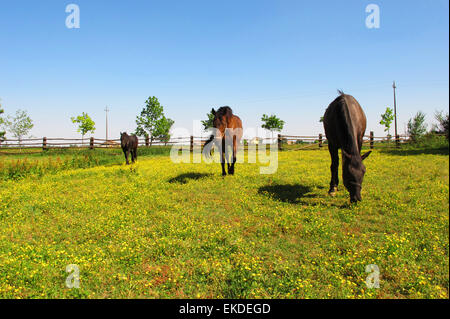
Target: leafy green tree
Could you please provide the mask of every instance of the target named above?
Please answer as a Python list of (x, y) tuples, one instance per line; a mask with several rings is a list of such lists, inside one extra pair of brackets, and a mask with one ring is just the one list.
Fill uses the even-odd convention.
[[(4, 112), (4, 109), (3, 111), (2, 106), (0, 102), (0, 127), (1, 126), (3, 126), (5, 122), (4, 123), (4, 119), (1, 116)], [(0, 142), (4, 140), (5, 131), (0, 131)]]
[(22, 110), (17, 110), (14, 116), (8, 116), (3, 122), (8, 131), (12, 133), (12, 135), (18, 139), (20, 144), (23, 137), (27, 135), (34, 125), (31, 118), (28, 115), (26, 111)]
[(95, 131), (95, 122), (91, 119), (87, 113), (83, 112), (82, 115), (80, 115), (76, 117), (71, 117), (71, 119), (72, 123), (77, 124), (78, 124), (78, 127), (77, 132), (81, 133), (82, 137), (82, 144), (85, 135), (90, 132), (90, 133), (94, 133)]
[(206, 120), (202, 120), (201, 122), (205, 131), (209, 130), (208, 129), (213, 127), (213, 121), (215, 116), (211, 110), (207, 115), (208, 119)]
[(261, 119), (263, 123), (261, 127), (272, 132), (272, 139), (273, 137), (273, 133), (276, 132), (281, 132), (284, 126), (285, 122), (274, 115), (268, 116), (264, 113)]
[(157, 122), (156, 125), (156, 129), (154, 133), (154, 136), (159, 139), (166, 144), (169, 142), (171, 136), (170, 134), (170, 130), (174, 123), (173, 119), (167, 118), (163, 115)]
[(444, 134), (445, 134), (447, 139), (449, 139), (449, 115), (448, 113), (444, 115), (443, 112), (444, 111), (440, 111), (435, 113), (435, 118), (438, 122), (438, 124), (434, 129), (437, 133)]
[(413, 142), (417, 142), (426, 132), (426, 128), (427, 126), (425, 122), (425, 115), (424, 113), (419, 111), (413, 118), (408, 121), (407, 128), (408, 134), (411, 138)]
[(390, 129), (392, 122), (394, 119), (393, 109), (388, 107), (387, 106), (385, 113), (383, 114), (381, 114), (381, 119), (380, 124), (385, 126), (383, 127), (385, 127), (384, 131), (388, 133), (388, 138), (392, 137), (391, 136), (390, 133)]
[(169, 131), (174, 122), (172, 120), (165, 117), (163, 111), (163, 107), (155, 96), (147, 98), (145, 107), (141, 110), (140, 116), (137, 116), (136, 121), (137, 126), (136, 131), (136, 135), (141, 136), (150, 137), (150, 146), (155, 138), (162, 138), (168, 141), (168, 137), (170, 139)]

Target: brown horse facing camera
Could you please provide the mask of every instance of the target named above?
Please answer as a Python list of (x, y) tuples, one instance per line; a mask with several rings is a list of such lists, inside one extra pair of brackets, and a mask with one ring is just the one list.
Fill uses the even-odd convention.
[[(232, 110), (229, 106), (224, 106), (215, 111), (213, 107), (211, 112), (214, 115), (213, 126), (215, 128), (214, 133), (205, 144), (204, 148), (210, 151), (215, 143), (221, 150), (221, 160), (222, 174), (223, 176), (227, 175), (225, 168), (225, 158), (227, 162), (228, 174), (233, 175), (236, 161), (237, 148), (243, 135), (242, 122), (238, 116), (234, 115)], [(232, 161), (230, 165), (228, 146), (232, 146)]]
[(366, 128), (366, 117), (360, 105), (354, 97), (339, 91), (339, 95), (328, 107), (324, 115), (323, 122), (326, 135), (328, 142), (328, 146), (332, 161), (331, 168), (331, 179), (329, 193), (332, 197), (335, 195), (339, 181), (338, 176), (339, 159), (338, 152), (339, 147), (342, 151), (343, 171), (343, 181), (344, 185), (350, 194), (350, 202), (362, 201), (361, 193), (363, 178), (366, 171), (363, 161), (371, 153), (370, 151), (361, 156), (361, 149)]
[(131, 152), (131, 157), (133, 164), (137, 159), (138, 138), (134, 135), (128, 135), (125, 131), (124, 133), (120, 132), (121, 138), (120, 137), (121, 142), (121, 146), (125, 156), (127, 166), (129, 163), (128, 157)]

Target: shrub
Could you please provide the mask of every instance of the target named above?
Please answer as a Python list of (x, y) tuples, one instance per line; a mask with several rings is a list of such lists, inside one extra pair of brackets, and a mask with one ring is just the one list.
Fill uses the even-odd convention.
[(407, 123), (408, 134), (411, 138), (412, 142), (418, 142), (419, 140), (426, 132), (425, 114), (424, 113), (419, 111), (413, 118), (409, 120), (408, 125)]

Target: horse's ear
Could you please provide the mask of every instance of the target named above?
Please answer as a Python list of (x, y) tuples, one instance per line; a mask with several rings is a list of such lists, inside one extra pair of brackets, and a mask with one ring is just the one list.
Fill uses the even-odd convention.
[(370, 151), (366, 153), (361, 156), (362, 161), (363, 160), (367, 158), (371, 153), (373, 151)]
[(215, 112), (214, 108), (212, 108), (211, 113), (214, 115), (216, 115), (216, 110)]

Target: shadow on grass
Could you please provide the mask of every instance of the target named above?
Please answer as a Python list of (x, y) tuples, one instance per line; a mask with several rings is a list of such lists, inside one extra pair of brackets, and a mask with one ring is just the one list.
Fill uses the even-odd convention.
[(295, 204), (301, 203), (301, 198), (313, 198), (318, 196), (315, 194), (308, 194), (312, 191), (311, 187), (298, 184), (288, 184), (284, 185), (269, 185), (258, 188), (258, 193), (265, 195), (267, 194), (277, 200), (288, 203)]
[[(258, 188), (258, 193), (264, 195), (268, 195), (272, 198), (279, 201), (292, 204), (296, 204), (312, 206), (324, 205), (327, 206), (333, 206), (341, 209), (350, 208), (356, 205), (348, 201), (342, 202), (338, 202), (327, 194), (327, 192), (314, 192), (311, 187), (298, 184), (289, 184), (281, 185), (269, 185)], [(326, 189), (324, 186), (316, 186), (315, 188), (322, 190)]]
[(212, 176), (214, 174), (198, 173), (184, 173), (170, 179), (169, 180), (168, 182), (171, 183), (176, 183), (185, 184), (190, 180), (197, 180), (208, 177)]

